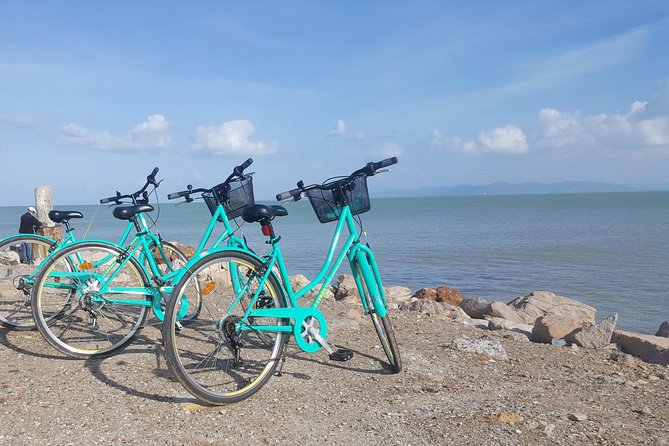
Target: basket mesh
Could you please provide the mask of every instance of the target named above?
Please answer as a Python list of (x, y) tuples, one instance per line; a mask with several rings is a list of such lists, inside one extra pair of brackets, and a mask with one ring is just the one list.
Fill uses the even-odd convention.
[[(323, 190), (319, 189), (310, 189), (305, 192), (320, 222), (325, 223), (335, 221), (338, 219), (341, 213), (341, 206), (337, 204), (335, 196), (337, 188)], [(360, 214), (369, 211), (371, 207), (368, 191), (366, 177), (365, 175), (360, 175), (352, 181), (353, 191), (346, 190), (349, 205), (352, 215)]]
[[(233, 219), (240, 216), (244, 208), (247, 206), (255, 204), (253, 190), (252, 177), (248, 175), (238, 180), (230, 181), (227, 192), (224, 182), (212, 188), (212, 192), (207, 192), (202, 195), (212, 215), (214, 215), (220, 202), (223, 206), (228, 219)], [(223, 221), (222, 217), (218, 216), (218, 221)]]

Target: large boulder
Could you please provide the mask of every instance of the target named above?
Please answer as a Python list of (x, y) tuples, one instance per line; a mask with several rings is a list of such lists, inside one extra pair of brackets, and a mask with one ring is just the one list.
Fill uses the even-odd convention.
[(467, 298), (466, 296), (459, 306), (466, 314), (472, 318), (482, 319), (491, 312), (491, 302), (484, 299), (478, 298)]
[(552, 313), (559, 313), (564, 315), (564, 318), (577, 319), (581, 319), (584, 321), (589, 321), (594, 326), (596, 309), (580, 302), (563, 296), (559, 296), (552, 292), (548, 291), (534, 291), (523, 297), (519, 297), (511, 301), (508, 305), (514, 308), (526, 324), (534, 325), (537, 319)]
[(442, 286), (437, 288), (425, 288), (418, 290), (414, 296), (419, 299), (426, 299), (458, 306), (465, 298), (460, 292), (447, 286)]
[(532, 332), (534, 342), (550, 343), (554, 340), (559, 339), (564, 339), (570, 342), (574, 341), (573, 336), (578, 332), (593, 325), (589, 319), (585, 319), (579, 315), (567, 312), (552, 312), (536, 319)]
[(525, 324), (525, 321), (519, 313), (512, 307), (500, 301), (495, 301), (490, 304), (490, 310), (489, 315), (492, 317), (505, 319), (512, 322), (520, 324)]
[(614, 331), (612, 338), (612, 342), (617, 344), (623, 352), (639, 357), (645, 361), (651, 363), (665, 365), (669, 365), (669, 338), (619, 331)]
[(446, 318), (451, 320), (462, 321), (469, 319), (469, 316), (459, 307), (430, 300), (412, 298), (410, 301), (400, 304), (398, 309), (409, 311), (417, 312), (424, 315), (431, 316), (435, 316), (442, 319)]
[(669, 321), (664, 321), (660, 326), (658, 330), (655, 335), (656, 336), (669, 338)]
[(10, 250), (5, 252), (0, 252), (0, 265), (16, 265), (20, 263), (20, 257), (18, 253), (14, 251)]
[(618, 319), (618, 315), (614, 314), (596, 324), (590, 328), (586, 328), (574, 334), (574, 338), (575, 344), (585, 348), (597, 349), (605, 347), (610, 344), (613, 333)]
[(404, 303), (409, 302), (412, 298), (412, 293), (410, 289), (406, 287), (400, 286), (391, 286), (389, 287), (384, 287), (384, 292), (386, 296), (386, 300), (389, 307), (395, 309), (400, 305)]

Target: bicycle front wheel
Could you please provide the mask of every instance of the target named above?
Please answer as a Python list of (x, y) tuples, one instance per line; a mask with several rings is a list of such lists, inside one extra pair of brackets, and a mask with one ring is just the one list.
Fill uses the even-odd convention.
[[(375, 279), (368, 263), (361, 265), (361, 261), (356, 259), (353, 265), (356, 269), (359, 280), (358, 286), (361, 297), (364, 301), (376, 332), (390, 365), (390, 370), (394, 373), (399, 373), (402, 369), (402, 364), (398, 346), (395, 337), (393, 328), (387, 314), (381, 318), (375, 311), (370, 291), (370, 287), (365, 277), (369, 277), (375, 281), (374, 286), (379, 293), (383, 292), (382, 284), (379, 279)], [(367, 274), (363, 275), (363, 269), (366, 269)], [(366, 262), (363, 258), (362, 262)]]
[(36, 278), (31, 297), (33, 317), (38, 329), (44, 338), (58, 350), (73, 357), (86, 358), (106, 357), (126, 347), (139, 333), (151, 306), (151, 295), (147, 294), (150, 283), (136, 258), (125, 254), (123, 249), (105, 242), (84, 242), (71, 245), (59, 251), (44, 264)]
[[(260, 261), (247, 254), (233, 251), (221, 251), (207, 255), (193, 265), (175, 288), (169, 302), (163, 327), (167, 360), (171, 369), (183, 386), (199, 400), (212, 404), (222, 404), (234, 402), (247, 398), (257, 391), (267, 382), (274, 372), (282, 355), (288, 334), (274, 329), (289, 324), (285, 319), (270, 317), (243, 318), (249, 309), (268, 309), (285, 307), (285, 298), (281, 286), (272, 274), (265, 282), (261, 280), (265, 269)], [(202, 291), (202, 305), (198, 318), (182, 326), (177, 322), (184, 294), (193, 281), (198, 281)]]
[(32, 315), (30, 300), (30, 293), (35, 278), (44, 259), (57, 245), (56, 241), (30, 234), (12, 236), (0, 242), (0, 323), (6, 327), (18, 330), (32, 330), (36, 328)]

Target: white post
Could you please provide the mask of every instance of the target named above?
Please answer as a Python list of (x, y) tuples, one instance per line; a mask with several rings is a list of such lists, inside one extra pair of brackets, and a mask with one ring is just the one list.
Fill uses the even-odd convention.
[(52, 210), (53, 206), (52, 199), (52, 191), (51, 186), (38, 186), (35, 190), (35, 200), (38, 220), (43, 223), (43, 225), (47, 227), (52, 227), (56, 224), (48, 218), (48, 213)]

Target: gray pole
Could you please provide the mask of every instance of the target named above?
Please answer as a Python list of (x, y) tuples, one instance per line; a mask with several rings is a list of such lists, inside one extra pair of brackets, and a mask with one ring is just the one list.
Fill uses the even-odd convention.
[(52, 191), (51, 186), (38, 186), (35, 190), (35, 200), (38, 220), (43, 223), (43, 225), (47, 227), (52, 227), (56, 224), (48, 218), (48, 213), (53, 209), (52, 198)]

